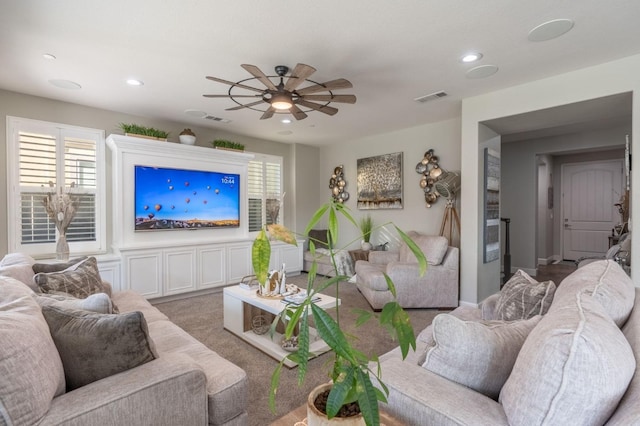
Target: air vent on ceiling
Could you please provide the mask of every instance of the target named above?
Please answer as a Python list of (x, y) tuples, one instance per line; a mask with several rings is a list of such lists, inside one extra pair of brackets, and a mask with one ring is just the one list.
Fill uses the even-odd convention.
[(422, 96), (414, 99), (414, 101), (418, 102), (423, 103), (441, 98), (448, 96), (446, 92), (442, 91), (438, 91), (440, 92), (437, 92)]
[(225, 123), (230, 123), (231, 121), (231, 120), (213, 116), (209, 115), (207, 115), (202, 118), (207, 119), (213, 121)]

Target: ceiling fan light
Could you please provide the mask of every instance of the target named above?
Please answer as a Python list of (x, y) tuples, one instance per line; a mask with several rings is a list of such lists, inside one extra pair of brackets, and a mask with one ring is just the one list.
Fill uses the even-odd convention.
[(286, 110), (290, 109), (293, 105), (292, 101), (291, 101), (290, 97), (285, 94), (277, 94), (275, 95), (274, 95), (271, 101), (271, 106), (276, 109), (279, 110)]

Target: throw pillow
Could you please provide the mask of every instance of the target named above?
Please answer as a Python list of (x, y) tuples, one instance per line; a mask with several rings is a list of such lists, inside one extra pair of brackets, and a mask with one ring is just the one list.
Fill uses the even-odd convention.
[(15, 253), (10, 253), (5, 255), (0, 262), (0, 266), (25, 265), (25, 264), (32, 265), (35, 263), (35, 260), (30, 256), (26, 254), (17, 252)]
[(34, 280), (43, 293), (59, 292), (63, 292), (79, 298), (85, 298), (91, 294), (100, 293), (105, 293), (97, 266), (97, 262), (94, 257), (90, 257), (62, 271), (46, 273), (42, 272), (35, 275)]
[(314, 243), (316, 249), (320, 248), (329, 249), (330, 247), (328, 241), (327, 229), (321, 229), (319, 230), (313, 229), (309, 231), (309, 237)]
[(635, 298), (635, 290), (634, 283), (621, 266), (612, 260), (600, 260), (581, 267), (564, 279), (556, 292), (555, 298), (560, 301), (558, 308), (573, 300), (575, 293), (580, 292), (591, 294), (596, 301), (600, 303), (608, 314), (619, 327), (623, 326), (633, 309)]
[(52, 336), (62, 360), (68, 391), (75, 389), (101, 379), (146, 363), (158, 357), (154, 344), (149, 335), (147, 324), (142, 313), (138, 311), (115, 315), (91, 313), (74, 310), (67, 310), (52, 306), (43, 306), (42, 311), (51, 331)]
[(433, 340), (432, 347), (428, 349), (423, 367), (443, 377), (466, 386), (497, 400), (501, 389), (510, 374), (519, 352), (526, 338), (542, 317), (536, 316), (527, 320), (507, 322), (499, 321), (478, 322), (461, 320), (450, 314), (440, 314), (433, 319)]
[(603, 425), (614, 411), (625, 393), (636, 369), (636, 361), (631, 346), (621, 331), (597, 301), (590, 295), (580, 292), (573, 296), (572, 303), (568, 303), (560, 309), (552, 309), (529, 335), (519, 354), (511, 374), (503, 387), (499, 398), (510, 425)]
[(65, 293), (49, 294), (44, 293), (42, 294), (34, 294), (34, 297), (40, 306), (56, 306), (65, 309), (73, 309), (105, 314), (109, 314), (113, 313), (113, 305), (111, 300), (107, 294), (103, 293), (98, 293), (88, 296), (87, 298), (81, 299), (76, 298)]
[(548, 310), (553, 299), (556, 287), (553, 281), (538, 282), (522, 270), (518, 270), (505, 284), (500, 292), (500, 296), (497, 302), (494, 314), (495, 319), (507, 321), (511, 321), (530, 318), (536, 315), (544, 315)]
[(36, 292), (40, 292), (40, 290), (33, 280), (34, 272), (31, 265), (27, 264), (15, 264), (7, 266), (0, 266), (0, 276), (9, 277), (13, 278), (21, 282)]
[(32, 297), (33, 291), (17, 280), (7, 277), (0, 277), (0, 425), (36, 425), (49, 409), (53, 398), (64, 393), (65, 389), (64, 371), (60, 357), (50, 334), (49, 328), (41, 312), (41, 308)]
[(40, 273), (44, 273), (59, 272), (69, 268), (87, 259), (87, 256), (77, 258), (73, 259), (66, 262), (48, 263), (37, 263), (33, 264), (33, 270), (36, 274)]

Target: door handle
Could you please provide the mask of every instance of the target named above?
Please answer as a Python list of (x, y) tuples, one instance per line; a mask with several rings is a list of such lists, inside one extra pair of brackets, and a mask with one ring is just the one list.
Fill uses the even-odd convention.
[(571, 225), (567, 223), (565, 223), (564, 226), (565, 229), (570, 229), (571, 227)]

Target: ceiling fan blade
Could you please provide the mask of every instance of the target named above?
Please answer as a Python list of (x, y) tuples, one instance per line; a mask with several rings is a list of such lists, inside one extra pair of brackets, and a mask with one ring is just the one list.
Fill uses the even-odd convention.
[(353, 104), (356, 103), (356, 95), (316, 95), (312, 94), (310, 95), (303, 95), (302, 97), (304, 100), (311, 101), (332, 102)]
[(314, 103), (306, 101), (303, 99), (297, 99), (299, 100), (295, 101), (297, 104), (310, 108), (314, 110), (322, 112), (328, 115), (335, 115), (338, 111), (338, 109), (336, 108), (324, 105), (321, 105)]
[(273, 83), (258, 67), (253, 65), (247, 64), (242, 64), (241, 67), (243, 68), (265, 85), (268, 89), (273, 90), (277, 90), (276, 86)]
[(351, 88), (353, 87), (352, 83), (345, 79), (340, 79), (332, 80), (321, 84), (317, 84), (312, 86), (306, 87), (297, 91), (298, 95), (303, 95), (315, 93), (324, 91)]
[(206, 75), (206, 79), (207, 79), (229, 85), (239, 87), (245, 89), (261, 93), (265, 92), (263, 91), (265, 90), (256, 88), (239, 83), (233, 82), (215, 77), (207, 76)]
[(294, 103), (289, 110), (292, 115), (298, 120), (301, 120), (306, 118), (307, 116), (308, 115), (301, 110), (300, 110)]
[(298, 63), (291, 73), (286, 83), (285, 82), (284, 90), (288, 91), (292, 91), (294, 90), (317, 70), (309, 65)]
[(255, 95), (228, 95), (230, 94), (222, 95), (212, 95), (214, 94), (209, 95), (205, 94), (204, 97), (211, 98), (232, 98), (230, 97), (237, 98), (241, 97), (244, 98), (252, 98), (259, 97), (262, 96), (257, 94)]
[(252, 103), (241, 105), (234, 107), (225, 109), (227, 110), (225, 111), (232, 111), (250, 107), (261, 104), (261, 103), (265, 102), (264, 100), (260, 100)]
[(271, 107), (270, 108), (266, 110), (262, 116), (260, 118), (261, 120), (266, 119), (268, 119), (272, 117), (276, 111), (275, 108)]

